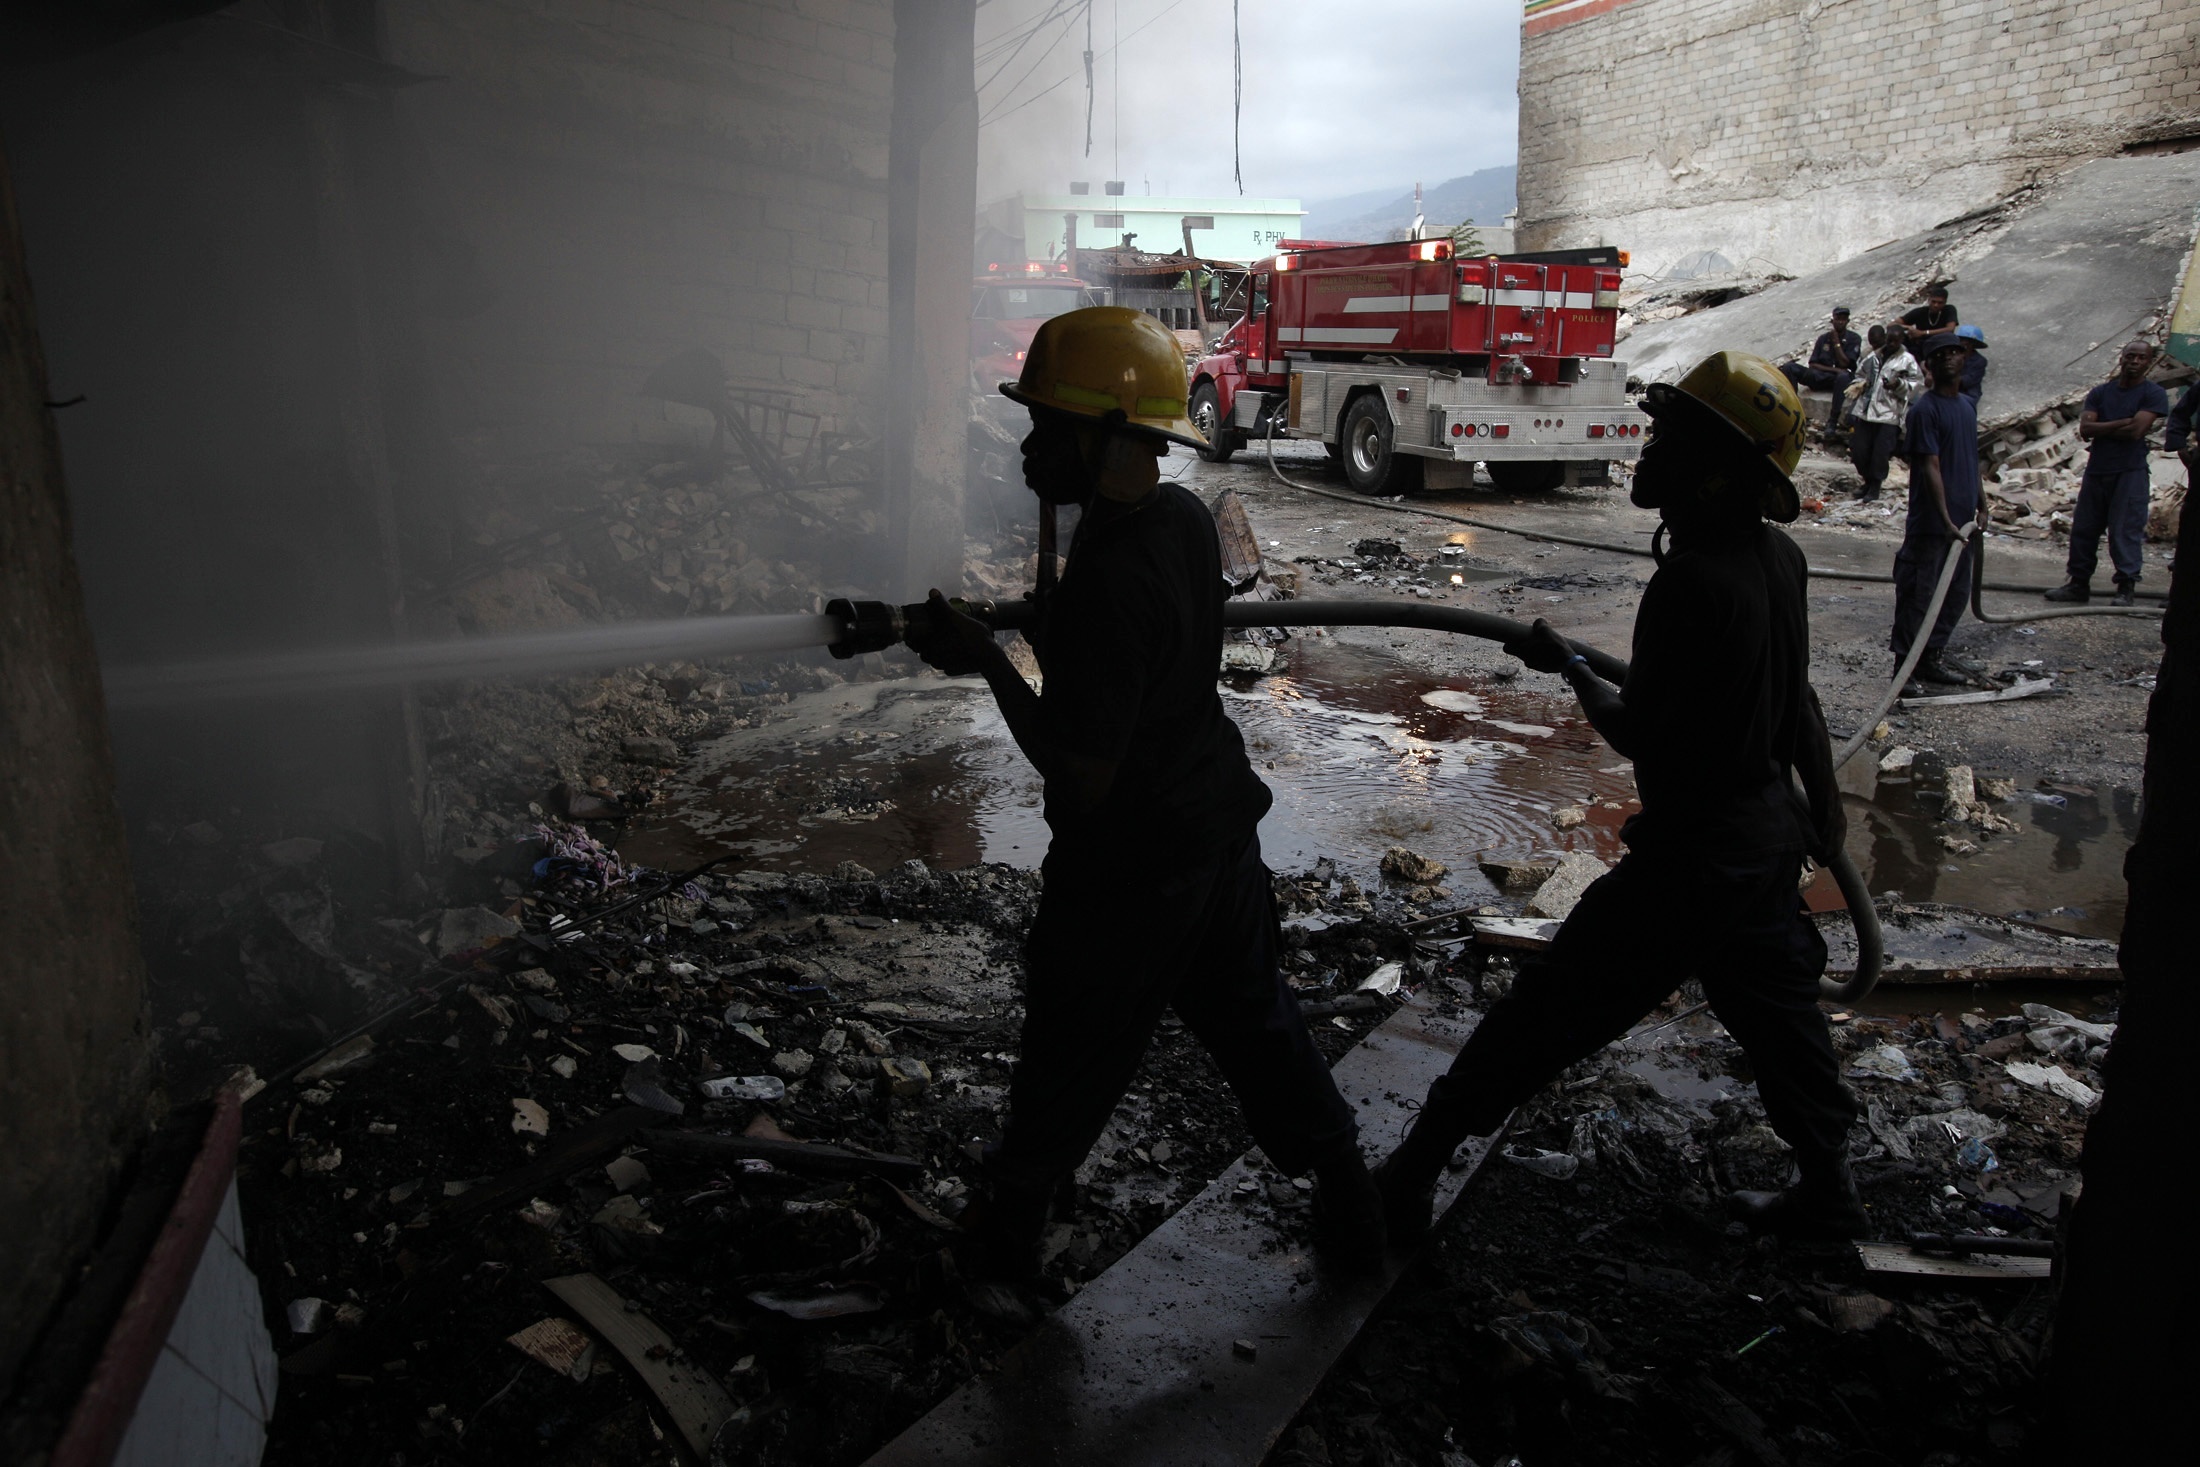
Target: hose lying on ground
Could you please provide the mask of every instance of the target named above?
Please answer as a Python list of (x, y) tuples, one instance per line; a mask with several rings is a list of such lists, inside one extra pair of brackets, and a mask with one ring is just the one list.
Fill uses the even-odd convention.
[[(1642, 558), (1654, 558), (1649, 548), (1561, 535), (1502, 524), (1416, 504), (1410, 507), (1410, 513), (1527, 539)], [(1278, 481), (1300, 492), (1363, 506), (1379, 503), (1366, 495), (1342, 492), (1302, 482), (1284, 475), (1273, 454), (1274, 441), (1272, 433), (1264, 439), (1270, 471)], [(2158, 608), (2131, 608), (2102, 606), (2043, 611), (2027, 615), (1979, 617), (1983, 620), (2000, 623), (2048, 618), (2070, 614), (2161, 614)], [(1893, 574), (1813, 566), (1807, 570), (1811, 578), (1870, 584), (1894, 584)], [(1983, 578), (1983, 549), (1981, 545), (1975, 589), (2022, 595), (2040, 595), (2053, 588), (2021, 583), (1985, 582)], [(2134, 591), (2140, 599), (2156, 601), (2166, 600), (2166, 593)]]

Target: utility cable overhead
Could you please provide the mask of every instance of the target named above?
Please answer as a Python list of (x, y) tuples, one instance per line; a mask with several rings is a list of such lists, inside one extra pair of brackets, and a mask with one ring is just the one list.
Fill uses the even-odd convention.
[[(1007, 68), (1011, 65), (1043, 28), (1054, 20), (1059, 13), (1074, 4), (1074, 0), (1058, 0), (1055, 5), (1026, 31), (1016, 45), (992, 72), (977, 88), (981, 92), (991, 86)], [(1089, 7), (1090, 0), (1085, 0)]]
[[(1005, 114), (1003, 110), (1008, 102), (1040, 67), (1044, 65), (1048, 58), (1070, 32), (1070, 26), (1066, 25), (1056, 35), (1054, 39), (1026, 71), (1017, 78), (994, 104), (993, 112), (981, 118), (981, 127), (985, 123)], [(1016, 108), (1007, 108), (1010, 112), (1037, 99), (1036, 95), (1018, 104)], [(1088, 11), (1090, 0), (1086, 0)], [(1052, 90), (1051, 86), (1043, 90)], [(1038, 95), (1045, 95), (1043, 91)]]

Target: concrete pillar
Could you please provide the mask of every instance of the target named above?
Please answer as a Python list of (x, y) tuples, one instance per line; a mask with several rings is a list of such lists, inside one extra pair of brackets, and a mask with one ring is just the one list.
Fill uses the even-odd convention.
[(95, 1239), (109, 1191), (143, 1133), (151, 1058), (135, 901), (109, 749), (99, 671), (75, 564), (59, 449), (5, 155), (0, 152), (0, 711), (0, 1048), (0, 1351), (0, 1400), (6, 1398), (41, 1325)]
[(889, 166), (887, 437), (884, 453), (890, 532), (898, 561), (887, 594), (917, 600), (933, 585), (953, 594), (960, 591), (969, 404), (969, 323), (975, 217), (978, 107), (974, 82), (975, 0), (896, 0), (894, 90)]

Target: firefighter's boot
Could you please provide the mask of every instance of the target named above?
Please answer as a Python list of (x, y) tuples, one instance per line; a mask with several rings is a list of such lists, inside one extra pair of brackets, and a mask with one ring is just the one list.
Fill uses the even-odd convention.
[(1867, 1237), (1871, 1228), (1845, 1154), (1829, 1156), (1797, 1156), (1802, 1178), (1797, 1185), (1778, 1192), (1738, 1191), (1729, 1196), (1730, 1211), (1752, 1231), (1802, 1241), (1840, 1242)]
[(1383, 1204), (1392, 1241), (1403, 1246), (1414, 1246), (1426, 1235), (1432, 1223), (1435, 1187), (1462, 1136), (1442, 1123), (1446, 1118), (1425, 1105), (1396, 1150), (1376, 1167), (1373, 1176)]
[(2135, 603), (2135, 581), (2129, 577), (2119, 576), (2115, 578), (2115, 593), (2109, 604), (2116, 607), (2132, 607)]
[(1335, 1161), (1316, 1165), (1314, 1202), (1320, 1248), (1333, 1263), (1347, 1272), (1366, 1275), (1380, 1272), (1389, 1240), (1383, 1201), (1356, 1145)]
[(2087, 604), (2090, 600), (2090, 587), (2087, 580), (2072, 576), (2063, 585), (2045, 592), (2043, 598), (2051, 603)]

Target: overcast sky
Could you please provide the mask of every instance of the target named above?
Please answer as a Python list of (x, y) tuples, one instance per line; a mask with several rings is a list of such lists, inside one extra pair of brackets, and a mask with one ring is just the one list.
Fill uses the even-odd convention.
[[(1520, 0), (1239, 0), (1244, 69), (1241, 145), (1245, 194), (1315, 202), (1372, 190), (1428, 184), (1515, 160)], [(982, 202), (1016, 191), (1058, 191), (1071, 180), (1125, 179), (1130, 193), (1232, 194), (1232, 0), (1089, 0), (1096, 57), (1091, 157), (1084, 157), (1086, 96), (1082, 64), (1087, 0), (982, 0), (978, 15)], [(1009, 53), (1042, 20), (1019, 55)]]

